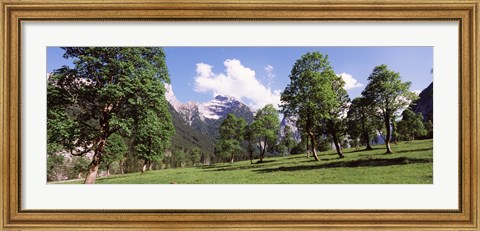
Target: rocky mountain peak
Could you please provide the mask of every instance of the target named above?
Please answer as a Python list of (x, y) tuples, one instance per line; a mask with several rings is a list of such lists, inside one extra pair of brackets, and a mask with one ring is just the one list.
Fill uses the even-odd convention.
[(218, 95), (214, 97), (214, 100), (223, 101), (239, 101), (238, 99), (232, 96), (220, 95)]
[(179, 111), (182, 105), (182, 104), (176, 97), (173, 91), (172, 85), (167, 83), (164, 84), (165, 88), (165, 97), (166, 99), (172, 106), (176, 111)]
[(415, 102), (413, 104), (412, 110), (417, 113), (421, 113), (423, 115), (424, 121), (426, 121), (431, 120), (433, 123), (433, 81), (428, 87), (421, 91), (419, 95), (419, 99)]
[(179, 115), (184, 119), (186, 124), (199, 131), (212, 137), (216, 137), (218, 127), (226, 116), (231, 113), (243, 118), (249, 123), (253, 121), (253, 114), (252, 110), (238, 99), (232, 96), (220, 95), (215, 96), (213, 99), (207, 102), (192, 102), (182, 103), (176, 98), (171, 85), (167, 84), (165, 85), (166, 91), (165, 96), (167, 101), (168, 101)]
[(289, 118), (284, 116), (280, 124), (280, 137), (284, 137), (285, 136), (284, 132), (284, 128), (288, 126), (290, 129), (292, 133), (292, 138), (298, 142), (302, 141), (301, 140), (301, 137), (300, 132), (297, 127), (296, 124), (296, 122), (297, 118), (291, 117)]

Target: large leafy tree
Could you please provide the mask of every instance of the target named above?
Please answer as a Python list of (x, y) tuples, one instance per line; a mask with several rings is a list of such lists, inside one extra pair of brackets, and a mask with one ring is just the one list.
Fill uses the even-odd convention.
[[(297, 124), (301, 126), (300, 130), (309, 136), (313, 155), (315, 160), (319, 160), (316, 149), (317, 145), (317, 134), (315, 134), (317, 130), (329, 132), (332, 136), (336, 136), (338, 133), (340, 117), (344, 107), (348, 101), (348, 96), (343, 89), (344, 82), (340, 77), (336, 75), (328, 60), (328, 56), (317, 52), (308, 52), (296, 61), (291, 71), (290, 78), (290, 82), (282, 93), (281, 97), (282, 105), (281, 104), (282, 112), (288, 117), (298, 117)], [(339, 145), (337, 136), (337, 141), (336, 145), (339, 156), (343, 156)], [(323, 123), (323, 129), (317, 128)]]
[(272, 104), (268, 104), (257, 111), (254, 120), (252, 127), (254, 129), (254, 133), (257, 140), (257, 145), (259, 149), (260, 153), (260, 162), (262, 162), (268, 147), (270, 150), (274, 150), (276, 144), (280, 126), (280, 122), (278, 116), (278, 112)]
[[(84, 183), (94, 183), (105, 151), (107, 140), (113, 133), (118, 132), (128, 136), (135, 135), (132, 131), (136, 129), (137, 122), (147, 113), (162, 115), (166, 103), (158, 104), (165, 101), (164, 94), (164, 82), (170, 82), (163, 49), (154, 47), (69, 47), (65, 49), (64, 58), (73, 60), (73, 67), (64, 66), (54, 71), (48, 79), (48, 111), (48, 142), (59, 143), (73, 155), (80, 156), (93, 151), (93, 157)], [(156, 116), (157, 123), (164, 124), (171, 124), (171, 118)], [(167, 138), (161, 142), (168, 142)]]
[(384, 64), (379, 66), (375, 67), (373, 71), (368, 78), (369, 82), (362, 94), (371, 106), (373, 111), (377, 112), (382, 118), (386, 133), (385, 138), (386, 151), (389, 155), (392, 151), (390, 145), (392, 133), (392, 120), (398, 111), (407, 107), (416, 97), (414, 93), (409, 91), (410, 82), (402, 82), (400, 74), (389, 69), (387, 65)]
[(240, 153), (242, 149), (240, 145), (242, 140), (245, 133), (245, 128), (247, 124), (243, 118), (238, 118), (233, 114), (228, 114), (227, 116), (219, 128), (219, 134), (220, 136), (217, 145), (216, 149), (218, 154), (223, 158), (230, 157), (230, 162), (234, 163), (235, 154)]
[(370, 106), (364, 97), (358, 97), (353, 99), (348, 111), (347, 120), (348, 133), (352, 139), (356, 139), (361, 136), (361, 141), (366, 144), (366, 150), (372, 150), (371, 141), (376, 134), (377, 129), (381, 126), (381, 119), (375, 111), (371, 105)]

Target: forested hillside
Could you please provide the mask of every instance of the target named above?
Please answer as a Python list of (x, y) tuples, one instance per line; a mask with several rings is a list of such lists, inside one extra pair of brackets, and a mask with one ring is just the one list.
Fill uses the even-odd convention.
[(169, 105), (169, 110), (172, 116), (172, 121), (175, 128), (176, 132), (172, 140), (172, 149), (178, 149), (191, 150), (195, 147), (199, 148), (202, 155), (202, 159), (201, 162), (205, 163), (209, 163), (211, 156), (214, 150), (214, 140), (210, 137), (203, 134), (187, 125), (180, 115), (177, 113), (171, 105)]

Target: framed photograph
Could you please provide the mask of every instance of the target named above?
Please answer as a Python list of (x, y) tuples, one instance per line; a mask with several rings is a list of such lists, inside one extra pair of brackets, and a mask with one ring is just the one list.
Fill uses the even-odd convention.
[(2, 1), (1, 108), (1, 228), (8, 230), (63, 230), (282, 229), (343, 229), (478, 230), (479, 85), (478, 66), (479, 1), (278, 1), (236, 1), (222, 0), (205, 2), (185, 1), (67, 1)]

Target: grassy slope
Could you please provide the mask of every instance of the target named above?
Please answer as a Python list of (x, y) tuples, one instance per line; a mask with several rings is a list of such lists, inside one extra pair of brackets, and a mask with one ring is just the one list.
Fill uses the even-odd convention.
[(384, 146), (374, 146), (374, 150), (369, 151), (350, 149), (344, 149), (346, 158), (339, 159), (334, 150), (320, 153), (319, 154), (320, 161), (314, 161), (311, 157), (307, 159), (305, 155), (296, 155), (284, 157), (267, 158), (263, 164), (251, 164), (247, 161), (187, 168), (151, 171), (144, 174), (136, 173), (97, 179), (98, 184), (168, 184), (172, 182), (179, 184), (431, 184), (433, 180), (433, 144), (431, 139), (424, 141), (403, 142), (396, 145), (392, 144), (392, 148), (395, 153), (390, 155), (385, 154)]

